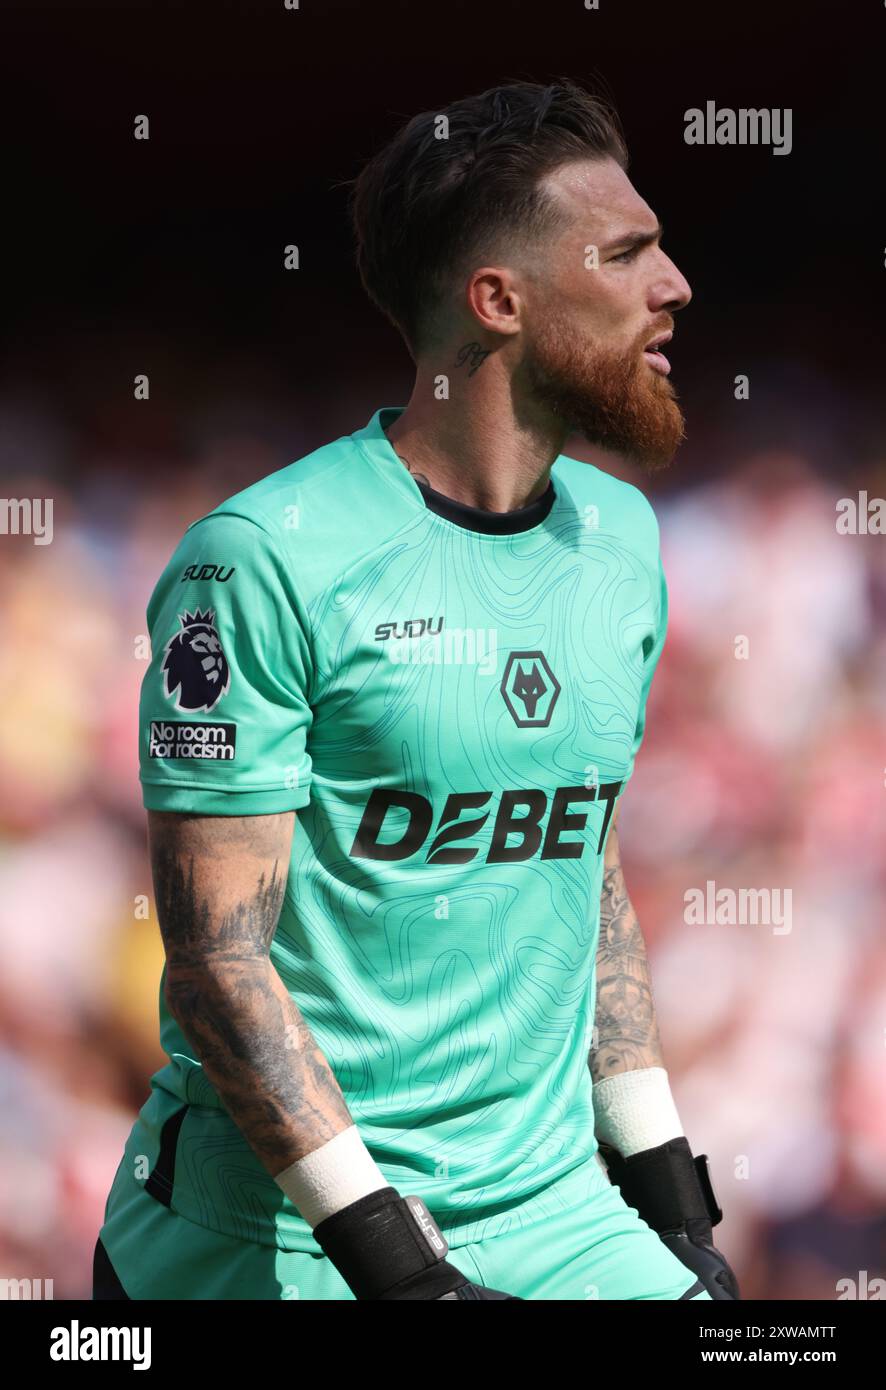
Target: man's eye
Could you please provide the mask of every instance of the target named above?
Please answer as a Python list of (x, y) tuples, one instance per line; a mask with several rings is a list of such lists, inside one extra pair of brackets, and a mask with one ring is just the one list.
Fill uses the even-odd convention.
[(628, 263), (636, 257), (637, 253), (637, 248), (631, 248), (630, 250), (610, 258), (613, 261), (624, 263)]

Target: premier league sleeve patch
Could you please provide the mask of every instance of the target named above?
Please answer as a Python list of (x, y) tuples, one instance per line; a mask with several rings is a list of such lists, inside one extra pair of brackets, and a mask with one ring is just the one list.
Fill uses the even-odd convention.
[(215, 610), (202, 611), (198, 608), (192, 613), (188, 611), (178, 616), (181, 626), (166, 644), (162, 668), (164, 675), (164, 693), (180, 711), (210, 711), (228, 690), (230, 685), (230, 670), (215, 624)]
[(187, 722), (183, 721), (151, 720), (149, 731), (148, 752), (151, 759), (190, 759), (224, 761), (233, 761), (236, 756), (236, 725), (232, 723)]

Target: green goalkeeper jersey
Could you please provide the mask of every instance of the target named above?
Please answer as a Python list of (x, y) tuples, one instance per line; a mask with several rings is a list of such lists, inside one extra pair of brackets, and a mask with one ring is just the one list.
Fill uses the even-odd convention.
[[(360, 1134), (388, 1181), (403, 1194), (420, 1193), (447, 1234), (496, 1209), (525, 1200), (595, 1154), (590, 1070), (603, 847), (643, 735), (648, 691), (665, 637), (667, 602), (655, 513), (640, 491), (579, 460), (558, 456), (546, 491), (526, 507), (502, 515), (456, 503), (415, 480), (383, 432), (400, 411), (384, 408), (366, 425), (251, 486), (188, 527), (147, 608), (152, 651), (140, 705), (141, 780), (146, 808), (208, 816), (297, 812), (285, 898), (270, 959), (330, 1063)], [(156, 1165), (173, 1126), (176, 1149), (171, 1206), (186, 1217), (229, 1234), (293, 1250), (318, 1251), (309, 1229), (238, 1131), (165, 1003), (161, 987), (161, 1041), (169, 1062), (158, 1071), (128, 1146)]]

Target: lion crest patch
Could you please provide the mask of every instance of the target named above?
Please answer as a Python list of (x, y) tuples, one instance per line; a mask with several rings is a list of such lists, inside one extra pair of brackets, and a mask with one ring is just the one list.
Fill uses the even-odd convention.
[(174, 700), (177, 709), (191, 711), (210, 711), (230, 687), (230, 670), (215, 624), (215, 610), (202, 611), (198, 608), (192, 613), (188, 611), (179, 615), (180, 628), (167, 643), (164, 654), (165, 695)]

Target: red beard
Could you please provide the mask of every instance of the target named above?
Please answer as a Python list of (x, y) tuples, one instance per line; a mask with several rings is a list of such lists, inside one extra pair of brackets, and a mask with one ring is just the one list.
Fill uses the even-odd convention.
[(643, 347), (656, 330), (647, 328), (629, 350), (618, 353), (595, 350), (577, 341), (574, 326), (550, 316), (528, 352), (523, 364), (532, 397), (553, 412), (569, 430), (582, 434), (590, 443), (634, 460), (650, 472), (669, 464), (684, 436), (684, 420), (669, 379), (649, 366), (643, 356)]

